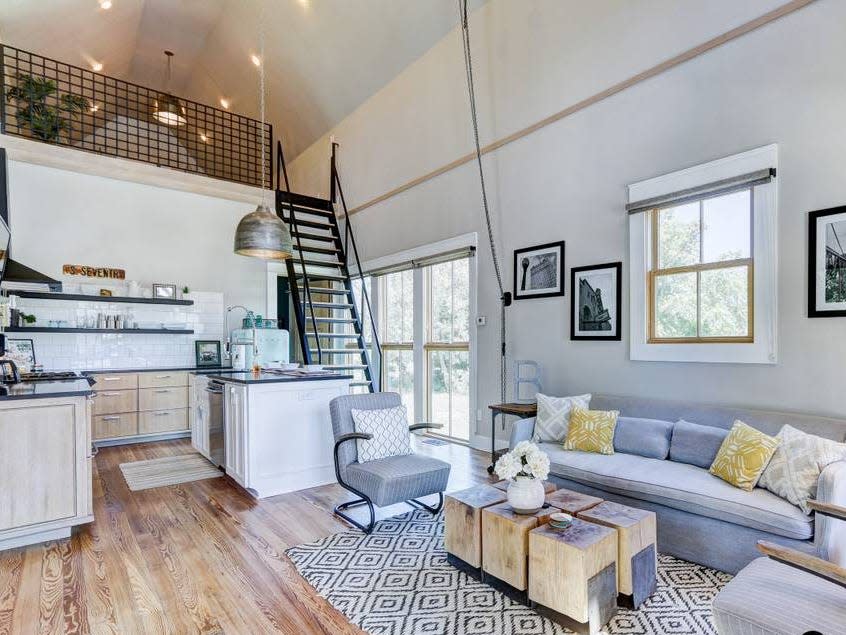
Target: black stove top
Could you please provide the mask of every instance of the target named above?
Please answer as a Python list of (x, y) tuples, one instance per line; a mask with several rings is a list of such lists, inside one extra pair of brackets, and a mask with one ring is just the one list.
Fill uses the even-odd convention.
[(79, 374), (73, 371), (36, 371), (38, 372), (22, 373), (20, 375), (21, 381), (26, 382), (49, 381), (56, 381), (77, 379), (81, 378)]

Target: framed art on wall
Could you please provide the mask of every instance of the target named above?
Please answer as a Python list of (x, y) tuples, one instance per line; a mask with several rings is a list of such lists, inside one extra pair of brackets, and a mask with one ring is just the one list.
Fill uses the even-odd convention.
[(825, 317), (846, 317), (846, 206), (810, 212), (809, 217), (808, 284), (808, 316), (812, 318)]
[(31, 339), (12, 339), (6, 338), (6, 349), (5, 358), (14, 361), (20, 368), (24, 372), (29, 372), (36, 363), (33, 340)]
[(212, 366), (221, 366), (221, 348), (219, 340), (197, 340), (195, 343), (195, 362), (197, 367)]
[(571, 268), (571, 340), (621, 340), (621, 281), (622, 263), (618, 262)]
[(522, 299), (561, 296), (565, 295), (564, 272), (565, 242), (559, 241), (551, 243), (515, 250), (514, 255), (514, 299)]
[(177, 289), (175, 284), (166, 284), (154, 283), (152, 286), (152, 296), (156, 299), (177, 299)]

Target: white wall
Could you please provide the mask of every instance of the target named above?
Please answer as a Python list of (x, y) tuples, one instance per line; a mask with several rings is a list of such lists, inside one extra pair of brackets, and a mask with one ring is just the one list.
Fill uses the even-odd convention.
[(13, 259), (43, 273), (71, 284), (98, 281), (79, 277), (62, 277), (62, 264), (78, 264), (126, 269), (126, 280), (139, 280), (145, 287), (155, 282), (175, 284), (197, 290), (223, 292), (225, 305), (243, 304), (262, 312), (265, 307), (265, 267), (262, 261), (235, 255), (233, 251), (234, 232), (240, 218), (255, 207), (247, 203), (64, 170), (11, 160), (9, 164), (9, 203)]
[[(684, 399), (846, 416), (842, 384), (846, 320), (806, 318), (806, 212), (846, 201), (846, 84), (843, 80), (845, 2), (821, 0), (802, 10), (488, 155), (485, 162), (507, 283), (511, 287), (512, 249), (560, 239), (567, 240), (567, 267), (622, 260), (627, 273), (626, 184), (770, 143), (780, 144), (779, 260), (779, 363), (774, 366), (633, 362), (628, 359), (628, 289), (624, 288), (623, 342), (570, 342), (568, 297), (517, 302), (508, 314), (510, 356), (536, 359), (542, 364), (546, 390), (559, 395), (595, 391)], [(470, 17), (483, 144), (508, 134), (780, 5), (779, 1), (652, 0), (648, 2), (536, 0), (532, 2), (491, 0)], [(454, 31), (329, 133), (340, 141), (340, 169), (351, 208), (471, 150), (460, 38)], [(353, 221), (364, 260), (474, 230), (483, 235), (476, 168), (470, 163), (355, 215)], [(489, 316), (488, 326), (479, 329), (479, 405), (498, 401), (498, 303), (488, 248), (479, 244), (479, 312)], [(327, 137), (299, 156), (290, 166), (294, 189), (313, 194), (327, 193)]]

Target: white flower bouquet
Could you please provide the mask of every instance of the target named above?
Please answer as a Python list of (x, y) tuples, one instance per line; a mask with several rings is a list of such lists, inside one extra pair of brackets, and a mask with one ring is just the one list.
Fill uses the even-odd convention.
[(519, 477), (527, 477), (533, 479), (545, 480), (548, 476), (550, 467), (549, 457), (534, 444), (528, 441), (521, 441), (510, 451), (499, 458), (495, 466), (495, 471), (500, 478), (506, 480), (513, 480)]

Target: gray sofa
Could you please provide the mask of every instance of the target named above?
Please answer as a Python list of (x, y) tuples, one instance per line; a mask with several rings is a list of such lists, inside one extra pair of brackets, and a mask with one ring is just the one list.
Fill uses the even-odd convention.
[[(750, 492), (743, 491), (708, 473), (706, 462), (695, 466), (697, 452), (709, 452), (708, 446), (718, 447), (722, 436), (738, 419), (768, 434), (775, 435), (785, 423), (809, 433), (843, 442), (846, 438), (846, 420), (805, 415), (730, 408), (642, 398), (595, 394), (590, 403), (591, 410), (619, 410), (621, 417), (643, 419), (627, 421), (623, 429), (619, 423), (615, 440), (615, 455), (606, 455), (562, 450), (560, 443), (540, 443), (551, 460), (551, 479), (559, 486), (656, 512), (658, 521), (658, 551), (734, 574), (761, 554), (755, 548), (757, 540), (768, 540), (813, 553), (846, 567), (846, 523), (837, 524), (831, 517), (806, 515), (798, 507), (760, 487)], [(820, 476), (817, 499), (846, 506), (846, 460), (830, 464)], [(674, 425), (680, 420), (715, 428), (713, 438), (702, 437), (699, 447), (689, 447), (694, 437), (683, 434), (691, 427), (681, 428), (674, 439)], [(510, 445), (533, 436), (535, 418), (516, 421), (512, 429)], [(661, 455), (662, 434), (668, 435), (669, 455), (666, 459), (649, 457)]]

